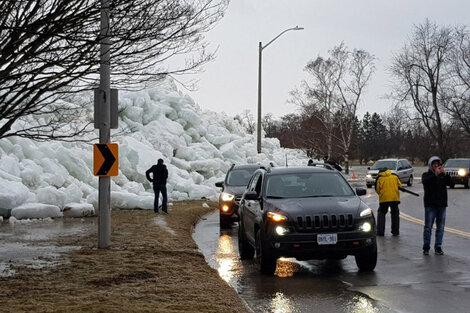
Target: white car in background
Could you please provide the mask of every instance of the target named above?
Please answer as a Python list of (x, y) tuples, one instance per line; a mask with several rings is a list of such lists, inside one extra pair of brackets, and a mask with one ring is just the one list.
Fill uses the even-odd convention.
[(382, 159), (377, 161), (372, 167), (368, 167), (368, 171), (366, 177), (366, 184), (368, 188), (371, 188), (375, 183), (378, 173), (380, 169), (385, 168), (390, 169), (392, 173), (397, 175), (402, 183), (406, 183), (408, 186), (412, 186), (413, 182), (413, 175), (414, 171), (410, 163), (405, 159), (391, 159)]

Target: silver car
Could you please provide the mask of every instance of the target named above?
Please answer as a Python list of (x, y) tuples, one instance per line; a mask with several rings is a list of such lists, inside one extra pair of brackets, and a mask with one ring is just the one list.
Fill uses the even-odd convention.
[(381, 168), (385, 168), (390, 169), (392, 173), (397, 175), (402, 183), (406, 183), (408, 186), (412, 186), (413, 182), (413, 175), (414, 171), (408, 160), (404, 159), (382, 159), (377, 161), (372, 167), (368, 167), (368, 171), (366, 177), (366, 184), (368, 188), (372, 187), (375, 183), (378, 173)]

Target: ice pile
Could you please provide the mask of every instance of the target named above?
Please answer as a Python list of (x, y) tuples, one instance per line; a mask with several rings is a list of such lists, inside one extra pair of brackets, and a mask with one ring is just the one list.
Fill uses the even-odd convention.
[[(112, 179), (111, 207), (115, 209), (153, 209), (153, 191), (144, 173), (161, 157), (170, 171), (167, 187), (170, 200), (198, 199), (205, 198), (216, 201), (219, 192), (214, 183), (223, 179), (231, 164), (255, 163), (284, 165), (287, 159), (290, 165), (305, 165), (307, 158), (303, 152), (281, 148), (277, 139), (267, 138), (262, 141), (263, 154), (257, 154), (255, 136), (247, 133), (237, 121), (224, 113), (217, 113), (203, 110), (189, 97), (182, 94), (171, 80), (166, 80), (158, 88), (137, 92), (120, 92), (119, 105), (120, 109), (119, 128), (111, 134), (130, 129), (127, 135), (112, 136), (112, 141), (119, 143), (119, 175)], [(0, 209), (11, 209), (12, 216), (18, 219), (66, 216), (84, 216), (92, 214), (97, 207), (98, 178), (93, 175), (92, 142), (88, 143), (38, 142), (23, 138), (13, 137), (0, 140)], [(80, 98), (92, 100), (92, 94), (83, 94)], [(90, 106), (89, 122), (93, 113)], [(221, 109), (225, 104), (221, 98)]]

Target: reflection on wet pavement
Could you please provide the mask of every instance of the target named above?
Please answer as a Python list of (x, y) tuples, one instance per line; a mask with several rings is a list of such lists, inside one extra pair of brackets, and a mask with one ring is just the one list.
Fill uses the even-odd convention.
[(227, 235), (222, 235), (219, 240), (219, 244), (218, 246), (217, 253), (219, 265), (218, 271), (221, 278), (225, 280), (229, 284), (234, 275), (233, 269), (235, 264), (233, 257), (230, 255), (234, 253), (234, 248), (229, 236)]
[(279, 292), (277, 292), (274, 296), (274, 297), (271, 301), (271, 312), (278, 313), (283, 313), (298, 312), (294, 307), (290, 299), (286, 297), (283, 293)]
[(349, 307), (344, 308), (349, 312), (356, 313), (375, 313), (379, 312), (378, 308), (374, 307), (370, 300), (362, 296), (356, 296), (352, 298), (352, 303), (349, 303)]

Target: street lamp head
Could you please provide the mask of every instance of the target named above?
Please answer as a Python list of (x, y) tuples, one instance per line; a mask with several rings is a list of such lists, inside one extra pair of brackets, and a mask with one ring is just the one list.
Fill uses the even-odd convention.
[(304, 30), (304, 28), (302, 27), (297, 26), (292, 30)]

